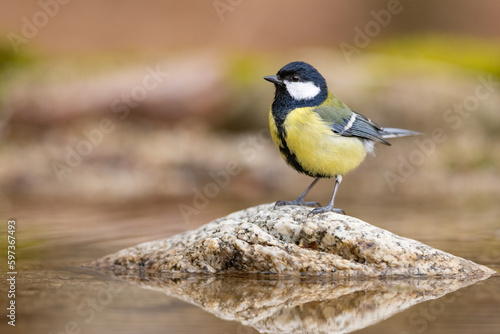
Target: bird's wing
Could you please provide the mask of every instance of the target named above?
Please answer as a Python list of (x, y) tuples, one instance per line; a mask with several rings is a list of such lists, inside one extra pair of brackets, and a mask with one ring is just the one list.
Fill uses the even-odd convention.
[(378, 142), (379, 142), (389, 145), (391, 144), (383, 138), (384, 129), (380, 126), (366, 117), (356, 112), (351, 110), (339, 100), (332, 95), (330, 95), (326, 101), (320, 106), (315, 109), (317, 113), (331, 128), (338, 135), (349, 137), (353, 136)]
[(384, 129), (380, 126), (366, 117), (352, 110), (352, 114), (348, 117), (342, 119), (342, 122), (332, 124), (332, 128), (334, 132), (342, 136), (354, 136), (379, 142), (389, 145), (391, 144), (383, 138)]

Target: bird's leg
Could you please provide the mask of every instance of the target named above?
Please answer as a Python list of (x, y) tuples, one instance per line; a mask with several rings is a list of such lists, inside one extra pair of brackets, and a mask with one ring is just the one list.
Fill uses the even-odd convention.
[(305, 202), (304, 199), (307, 194), (319, 180), (319, 178), (316, 178), (307, 188), (298, 198), (292, 201), (277, 201), (275, 205), (275, 208), (279, 206), (292, 205), (313, 206), (322, 206), (317, 202)]
[(341, 209), (334, 208), (334, 202), (337, 191), (340, 184), (342, 180), (342, 175), (336, 175), (335, 180), (335, 185), (332, 197), (330, 203), (326, 206), (313, 209), (308, 215), (311, 215), (319, 213), (330, 212), (335, 212), (341, 214), (345, 214), (345, 212)]

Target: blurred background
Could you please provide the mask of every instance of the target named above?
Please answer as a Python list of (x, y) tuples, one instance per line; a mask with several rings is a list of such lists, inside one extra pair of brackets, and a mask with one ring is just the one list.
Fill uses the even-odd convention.
[[(285, 166), (267, 133), (267, 118), (275, 87), (261, 79), (293, 60), (304, 60), (316, 66), (327, 78), (330, 89), (350, 107), (387, 126), (407, 128), (425, 133), (425, 137), (394, 140), (393, 147), (378, 147), (377, 156), (346, 177), (338, 199), (343, 206), (389, 199), (475, 201), (499, 199), (498, 167), (500, 163), (499, 128), (500, 24), (495, 16), (500, 6), (494, 1), (443, 1), (346, 3), (341, 1), (305, 3), (291, 2), (200, 1), (183, 4), (169, 1), (69, 2), (48, 0), (0, 3), (0, 28), (3, 32), (0, 47), (2, 139), (0, 173), (1, 190), (6, 199), (81, 200), (102, 203), (158, 199), (190, 203), (199, 191), (213, 202), (227, 200), (254, 203), (294, 197), (311, 181)], [(326, 202), (331, 194), (332, 182), (324, 181), (314, 198)], [(225, 180), (226, 164), (233, 160), (238, 166), (236, 172)], [(218, 172), (221, 179), (217, 189), (204, 189)], [(442, 132), (442, 142), (432, 137), (435, 129)], [(475, 97), (484, 80), (492, 83)], [(454, 108), (456, 104), (464, 105), (462, 113)]]
[[(216, 0), (212, 1), (115, 1), (20, 0), (0, 2), (0, 199), (3, 218), (17, 217), (23, 224), (26, 268), (39, 268), (41, 262), (74, 265), (133, 244), (186, 230), (231, 212), (265, 202), (294, 199), (312, 180), (295, 172), (284, 163), (268, 134), (267, 119), (275, 88), (261, 78), (277, 72), (286, 63), (300, 59), (312, 64), (326, 77), (330, 90), (351, 108), (388, 127), (399, 127), (423, 132), (423, 137), (394, 139), (391, 147), (378, 145), (376, 155), (345, 177), (335, 203), (349, 214), (396, 232), (489, 264), (498, 262), (500, 233), (498, 201), (500, 197), (500, 39), (499, 2), (494, 0), (398, 1), (271, 1)], [(333, 188), (333, 180), (324, 180), (310, 194), (308, 199), (327, 204)]]
[[(314, 65), (326, 76), (330, 89), (349, 106), (383, 125), (402, 127), (426, 133), (425, 137), (394, 140), (392, 147), (378, 147), (377, 156), (346, 177), (338, 199), (342, 206), (392, 199), (470, 202), (498, 199), (499, 133), (500, 24), (495, 16), (500, 6), (494, 1), (443, 1), (346, 3), (341, 1), (305, 3), (293, 2), (200, 1), (184, 4), (168, 1), (106, 1), (67, 2), (52, 0), (0, 3), (0, 28), (4, 35), (0, 43), (1, 124), (0, 185), (5, 199), (81, 200), (102, 203), (158, 199), (183, 202), (192, 206), (192, 199), (215, 179), (210, 175), (224, 172), (229, 161), (236, 161), (237, 172), (206, 196), (213, 202), (226, 200), (258, 203), (297, 196), (310, 180), (285, 166), (267, 133), (268, 110), (275, 88), (262, 79), (292, 60), (304, 60)], [(314, 198), (326, 202), (329, 198), (333, 182), (323, 181)], [(474, 97), (482, 79), (493, 83), (478, 98)], [(427, 151), (416, 144), (415, 140), (436, 143)], [(442, 142), (431, 137), (435, 129), (442, 129)], [(408, 174), (399, 170), (406, 160), (410, 165)], [(463, 113), (453, 109), (455, 104), (465, 104)]]

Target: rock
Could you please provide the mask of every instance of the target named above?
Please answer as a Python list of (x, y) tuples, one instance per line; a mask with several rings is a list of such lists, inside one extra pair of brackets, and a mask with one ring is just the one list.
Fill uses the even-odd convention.
[(95, 267), (110, 270), (118, 274), (138, 272), (149, 275), (161, 273), (254, 274), (309, 275), (332, 275), (338, 277), (368, 276), (452, 276), (459, 277), (492, 275), (494, 271), (486, 267), (428, 246), (417, 241), (401, 237), (352, 217), (331, 213), (307, 216), (311, 208), (296, 206), (273, 208), (274, 204), (265, 204), (233, 213), (196, 229), (170, 238), (144, 243), (101, 258), (94, 263)]
[[(481, 279), (476, 277), (456, 278), (375, 278), (359, 280), (355, 279), (329, 279), (325, 276), (317, 277), (288, 277), (280, 279), (260, 279), (215, 275), (208, 277), (204, 275), (181, 275), (185, 277), (158, 276), (145, 279), (139, 275), (127, 275), (120, 277), (149, 290), (155, 290), (197, 306), (223, 319), (237, 321), (244, 325), (253, 327), (261, 333), (331, 333), (346, 333), (370, 326), (421, 302), (437, 298), (474, 283)], [(459, 293), (448, 295), (447, 300), (435, 301), (444, 307), (443, 303), (450, 303), (459, 297)]]

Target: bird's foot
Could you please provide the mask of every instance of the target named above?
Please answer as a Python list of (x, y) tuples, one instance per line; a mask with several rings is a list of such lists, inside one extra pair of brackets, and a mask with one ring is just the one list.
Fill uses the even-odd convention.
[(298, 199), (291, 201), (277, 201), (274, 208), (276, 208), (280, 206), (292, 205), (305, 206), (310, 206), (312, 207), (317, 206), (321, 206), (320, 203), (316, 202), (307, 202), (302, 199), (298, 198)]
[(345, 214), (344, 210), (336, 208), (332, 208), (334, 207), (329, 205), (328, 206), (316, 208), (310, 211), (308, 215), (309, 216), (316, 214), (328, 212), (334, 212), (336, 213), (345, 215)]

